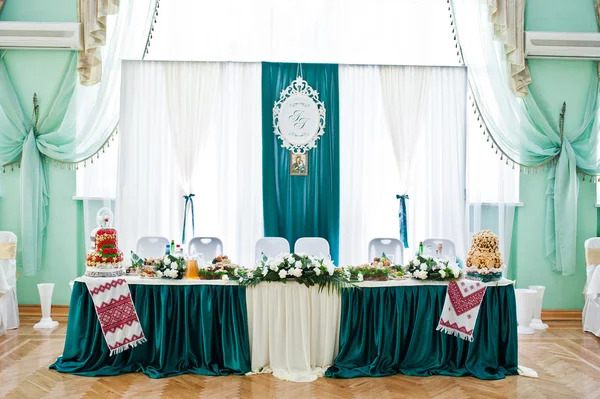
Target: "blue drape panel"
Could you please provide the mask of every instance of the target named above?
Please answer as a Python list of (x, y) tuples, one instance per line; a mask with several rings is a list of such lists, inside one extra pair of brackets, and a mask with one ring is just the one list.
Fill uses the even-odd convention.
[(148, 342), (111, 357), (95, 312), (93, 302), (84, 283), (75, 282), (72, 293), (64, 352), (50, 368), (67, 373), (88, 376), (110, 376), (133, 372), (142, 372), (152, 378), (159, 378), (189, 373), (212, 376), (232, 374), (244, 374), (250, 371), (250, 359), (245, 288), (231, 285), (130, 285), (131, 294), (145, 335)]
[(464, 376), (471, 375), (481, 379), (500, 379), (508, 375), (517, 375), (518, 349), (516, 305), (513, 285), (500, 287), (488, 287), (474, 331), (474, 342), (469, 342), (436, 330), (445, 300), (447, 286), (425, 286), (349, 289), (343, 290), (341, 316), (339, 353), (334, 363), (326, 372), (326, 377), (341, 378), (390, 376), (398, 373), (414, 376), (444, 375), (453, 376)]
[(333, 262), (338, 261), (340, 204), (339, 133), (339, 109), (338, 66), (329, 64), (302, 64), (302, 78), (317, 91), (326, 109), (326, 120), (325, 133), (317, 143), (317, 148), (308, 151), (308, 176), (290, 176), (290, 164), (289, 151), (281, 146), (281, 142), (273, 132), (273, 107), (275, 102), (279, 100), (280, 94), (297, 76), (298, 64), (274, 63), (263, 63), (262, 70), (263, 188), (264, 236), (278, 236), (286, 238), (292, 247), (298, 238), (317, 236), (329, 240)]

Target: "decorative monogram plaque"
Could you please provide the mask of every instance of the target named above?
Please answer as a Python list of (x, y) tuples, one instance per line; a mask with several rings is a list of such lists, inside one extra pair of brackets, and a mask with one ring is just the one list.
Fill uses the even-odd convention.
[(319, 93), (311, 87), (301, 77), (297, 77), (288, 87), (281, 92), (280, 99), (275, 104), (273, 110), (273, 116), (274, 132), (282, 142), (282, 147), (286, 148), (295, 154), (302, 154), (311, 149), (316, 147), (316, 143), (324, 133), (326, 111), (323, 102), (319, 101)]

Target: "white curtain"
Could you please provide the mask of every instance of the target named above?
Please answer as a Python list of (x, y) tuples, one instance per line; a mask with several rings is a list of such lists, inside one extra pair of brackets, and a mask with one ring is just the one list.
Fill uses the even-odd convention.
[(374, 238), (398, 237), (399, 232), (398, 217), (398, 201), (395, 196), (398, 191), (399, 174), (385, 120), (385, 111), (383, 106), (380, 70), (378, 66), (359, 66), (339, 65), (340, 174), (340, 233), (339, 266), (358, 265), (368, 261), (367, 243)]
[(467, 186), (470, 209), (470, 235), (485, 229), (493, 231), (499, 238), (500, 251), (504, 261), (505, 265), (509, 265), (515, 209), (519, 202), (519, 169), (507, 166), (505, 159), (501, 160), (499, 156), (491, 147), (491, 143), (480, 127), (480, 123), (474, 114), (469, 111), (467, 121), (468, 136), (467, 144)]
[[(340, 162), (340, 217), (341, 221), (340, 253), (342, 265), (367, 262), (367, 243), (374, 237), (399, 237), (397, 196), (401, 173), (395, 160), (394, 147), (385, 119), (386, 105), (394, 110), (394, 105), (384, 104), (387, 99), (399, 98), (396, 94), (387, 96), (382, 93), (382, 75), (391, 73), (398, 77), (394, 85), (385, 90), (397, 90), (423, 106), (422, 122), (416, 126), (418, 139), (413, 150), (413, 167), (409, 176), (407, 208), (409, 248), (405, 258), (410, 260), (420, 241), (427, 238), (449, 238), (455, 243), (458, 257), (465, 259), (468, 232), (465, 195), (466, 97), (466, 69), (459, 68), (420, 67), (423, 78), (430, 82), (426, 91), (418, 85), (414, 86), (414, 74), (393, 69), (409, 69), (413, 67), (368, 67), (340, 65), (340, 151), (342, 155)], [(402, 117), (410, 108), (398, 103), (394, 111)], [(405, 87), (414, 87), (413, 92), (407, 91)], [(415, 117), (410, 113), (406, 118)]]
[(324, 62), (355, 64), (454, 65), (458, 64), (447, 0), (371, 0), (367, 2), (355, 0), (306, 0), (300, 3), (290, 0), (177, 0), (160, 2), (160, 10), (147, 59), (178, 60)]
[[(220, 65), (215, 63), (179, 62), (162, 64), (165, 74), (166, 99), (167, 111), (170, 128), (167, 132), (170, 134), (175, 156), (175, 167), (182, 192), (186, 195), (193, 194), (192, 183), (202, 175), (204, 171), (198, 167), (199, 155), (203, 148), (210, 133), (211, 121), (216, 95), (217, 85), (219, 81)], [(190, 224), (186, 223), (186, 232), (188, 240), (193, 232), (190, 219)]]
[[(196, 236), (217, 236), (223, 240), (225, 252), (236, 262), (247, 264), (252, 261), (253, 245), (262, 234), (262, 174), (260, 92), (260, 64), (224, 64), (196, 63), (192, 68), (182, 63), (132, 61), (124, 63), (120, 153), (119, 151), (119, 184), (117, 190), (117, 220), (122, 248), (127, 252), (135, 247), (138, 238), (148, 235), (162, 235), (179, 242), (182, 230), (184, 195), (192, 192), (196, 194), (194, 198)], [(202, 85), (197, 87), (212, 94), (213, 109), (201, 123), (208, 127), (204, 144), (197, 146), (189, 159), (191, 164), (190, 191), (186, 193), (178, 178), (180, 153), (174, 139), (186, 138), (187, 133), (174, 129), (170, 119), (180, 117), (179, 111), (169, 106), (167, 101), (180, 102), (171, 96), (178, 94), (186, 97), (186, 90), (168, 93), (170, 73), (180, 74), (182, 81), (210, 78), (215, 80), (214, 85)], [(192, 114), (205, 102), (206, 96), (201, 93), (188, 98), (187, 111)], [(191, 212), (186, 223), (191, 224)]]

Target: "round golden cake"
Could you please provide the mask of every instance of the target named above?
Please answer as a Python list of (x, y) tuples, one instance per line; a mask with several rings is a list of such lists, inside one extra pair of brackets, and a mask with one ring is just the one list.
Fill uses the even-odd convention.
[(467, 268), (473, 266), (479, 269), (486, 268), (490, 269), (495, 268), (501, 268), (503, 265), (503, 261), (499, 249), (499, 241), (497, 236), (490, 230), (483, 230), (473, 235), (472, 246), (467, 257), (466, 264)]

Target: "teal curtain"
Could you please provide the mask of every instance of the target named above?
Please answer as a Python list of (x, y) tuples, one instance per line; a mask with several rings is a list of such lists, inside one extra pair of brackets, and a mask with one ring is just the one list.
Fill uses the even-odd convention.
[(131, 294), (145, 335), (148, 342), (111, 357), (100, 327), (91, 297), (84, 283), (75, 282), (72, 293), (64, 352), (50, 368), (65, 373), (87, 376), (111, 376), (139, 371), (154, 379), (189, 373), (212, 376), (232, 374), (242, 375), (250, 371), (250, 350), (249, 346), (245, 288), (237, 286), (209, 285), (130, 285)]
[[(265, 236), (277, 236), (287, 238), (292, 248), (297, 239), (303, 237), (323, 237), (329, 241), (333, 262), (338, 260), (340, 204), (339, 133), (339, 109), (338, 66), (330, 64), (302, 64), (300, 69), (298, 64), (274, 63), (263, 63), (262, 68), (263, 190), (264, 230)], [(308, 176), (290, 176), (290, 164), (289, 151), (281, 147), (281, 142), (274, 133), (272, 112), (275, 102), (279, 100), (280, 94), (298, 75), (299, 69), (304, 80), (319, 93), (319, 99), (324, 103), (326, 110), (325, 133), (317, 143), (317, 148), (308, 151)]]
[(326, 372), (326, 376), (334, 378), (375, 377), (403, 374), (413, 376), (445, 375), (450, 376), (472, 376), (487, 380), (503, 378), (507, 375), (516, 375), (518, 364), (518, 347), (516, 305), (513, 285), (502, 287), (489, 287), (481, 305), (472, 343), (436, 330), (445, 300), (447, 286), (424, 286), (348, 289), (342, 292), (342, 302), (339, 353), (333, 364)]
[(73, 52), (53, 99), (40, 99), (40, 113), (38, 123), (25, 115), (18, 100), (4, 61), (0, 57), (0, 166), (21, 160), (21, 207), (20, 211), (21, 225), (21, 248), (27, 249), (22, 252), (23, 271), (26, 276), (34, 275), (40, 268), (43, 255), (43, 243), (48, 221), (48, 197), (46, 173), (44, 169), (42, 154), (58, 159), (62, 159), (75, 151), (75, 131), (74, 118), (65, 118), (75, 87), (76, 79), (77, 52)]

